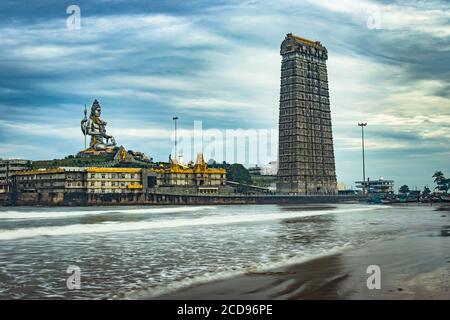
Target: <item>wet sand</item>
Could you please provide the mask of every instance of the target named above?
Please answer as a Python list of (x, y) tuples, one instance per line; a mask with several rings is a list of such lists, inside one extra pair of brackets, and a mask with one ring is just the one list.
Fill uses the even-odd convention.
[[(159, 299), (301, 299), (450, 299), (450, 224), (449, 215), (444, 213), (442, 227), (425, 233), (413, 234), (397, 239), (374, 243), (361, 249), (348, 250), (341, 253), (312, 260), (304, 263), (282, 267), (266, 272), (252, 272), (231, 278), (198, 285), (176, 291), (159, 297)], [(368, 290), (367, 285), (367, 280), (370, 275), (366, 272), (369, 265), (378, 265), (381, 270), (381, 289)]]

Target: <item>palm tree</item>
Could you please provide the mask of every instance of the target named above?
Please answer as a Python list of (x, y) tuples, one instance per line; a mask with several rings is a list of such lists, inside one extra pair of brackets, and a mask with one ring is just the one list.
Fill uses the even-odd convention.
[(432, 178), (434, 178), (434, 182), (439, 185), (442, 180), (445, 179), (444, 174), (443, 175), (442, 171), (437, 171), (433, 174)]
[(450, 179), (446, 179), (442, 171), (436, 171), (432, 177), (434, 178), (434, 181), (437, 185), (435, 189), (446, 192), (450, 189)]

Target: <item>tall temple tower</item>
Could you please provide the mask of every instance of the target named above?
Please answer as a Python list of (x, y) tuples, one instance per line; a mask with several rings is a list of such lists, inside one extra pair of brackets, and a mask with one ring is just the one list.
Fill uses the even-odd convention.
[(282, 57), (279, 115), (279, 163), (277, 189), (279, 193), (302, 194), (333, 194), (337, 193), (336, 177), (329, 95), (326, 61), (328, 57), (326, 48), (319, 42), (308, 40), (288, 33), (282, 43), (280, 53)]

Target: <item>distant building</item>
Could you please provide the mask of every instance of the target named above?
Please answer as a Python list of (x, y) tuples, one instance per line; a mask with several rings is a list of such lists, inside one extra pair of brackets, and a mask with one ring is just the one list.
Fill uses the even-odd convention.
[(9, 184), (5, 182), (0, 182), (0, 193), (7, 193), (9, 189)]
[(9, 187), (9, 183), (13, 174), (17, 172), (29, 169), (32, 161), (20, 159), (0, 159), (0, 193), (8, 192)]
[(86, 191), (89, 193), (130, 193), (138, 191), (142, 191), (144, 179), (143, 178), (144, 170), (139, 168), (86, 168)]
[(277, 191), (281, 193), (296, 194), (337, 194), (336, 182), (335, 161), (333, 146), (332, 128), (326, 60), (328, 56), (327, 50), (320, 42), (308, 40), (288, 33), (282, 43), (280, 53), (282, 57), (281, 74), (281, 83), (279, 107), (279, 162)]
[(149, 172), (156, 173), (157, 181), (157, 186), (161, 188), (166, 187), (168, 191), (173, 190), (180, 192), (191, 190), (200, 193), (219, 193), (226, 185), (226, 170), (218, 168), (209, 168), (205, 162), (202, 154), (198, 154), (195, 164), (185, 165), (179, 164), (173, 160), (170, 168), (160, 170), (156, 169), (156, 170), (149, 169)]
[(226, 170), (222, 169), (208, 168), (201, 155), (199, 155), (194, 166), (184, 166), (173, 162), (169, 167), (153, 168), (96, 167), (63, 167), (51, 169), (44, 169), (16, 172), (13, 176), (13, 188), (15, 192), (23, 193), (28, 192), (62, 192), (109, 193), (131, 193), (152, 190), (162, 190), (166, 192), (179, 193), (187, 190), (200, 193), (219, 193), (222, 187), (226, 190)]
[(268, 165), (261, 168), (261, 175), (267, 175), (276, 176), (277, 174), (278, 169), (278, 165), (277, 161), (270, 161)]
[(248, 169), (250, 175), (261, 175), (261, 172), (262, 168), (257, 166), (257, 165), (254, 167), (252, 167)]
[(338, 194), (341, 195), (357, 195), (359, 191), (350, 189), (345, 189), (343, 190), (338, 190)]
[(17, 172), (13, 175), (13, 190), (16, 192), (26, 193), (27, 192), (61, 192), (72, 191), (74, 192), (86, 190), (86, 168), (56, 168), (54, 169), (42, 169)]
[(354, 195), (358, 194), (358, 190), (348, 189), (345, 183), (341, 182), (338, 182), (337, 185), (338, 195)]
[[(267, 190), (264, 192), (276, 192), (276, 181), (277, 183), (276, 168), (274, 169), (274, 163), (276, 167), (276, 162), (271, 162), (269, 166), (261, 167), (257, 166), (248, 169), (250, 173), (253, 185), (261, 188), (265, 188)], [(271, 172), (273, 174), (267, 174)]]
[(373, 180), (367, 179), (369, 180), (365, 182), (361, 181), (357, 181), (355, 182), (356, 186), (356, 188), (363, 190), (365, 189), (367, 193), (380, 193), (385, 194), (394, 193), (394, 180), (386, 180), (383, 178), (381, 178), (377, 180)]
[(337, 190), (340, 191), (347, 190), (347, 188), (345, 184), (345, 183), (342, 182), (338, 182), (337, 185)]

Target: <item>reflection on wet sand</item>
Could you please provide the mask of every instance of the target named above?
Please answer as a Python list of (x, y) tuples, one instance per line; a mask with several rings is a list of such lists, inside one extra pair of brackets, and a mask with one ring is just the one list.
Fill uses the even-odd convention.
[(328, 205), (308, 204), (305, 204), (301, 205), (277, 205), (280, 211), (315, 211), (330, 210), (335, 209), (338, 207), (332, 205)]
[(267, 292), (270, 299), (326, 299), (334, 297), (339, 287), (340, 282), (350, 276), (341, 260), (341, 255), (337, 254), (328, 258), (328, 265), (322, 265), (319, 260), (315, 260), (305, 263), (301, 269), (296, 266), (292, 266), (288, 267), (284, 270), (255, 274), (252, 276), (271, 276), (271, 280), (266, 285), (247, 293)]
[(443, 226), (441, 230), (441, 236), (444, 237), (449, 237), (450, 235), (450, 226), (448, 225), (444, 226)]
[[(437, 237), (432, 237), (415, 236), (394, 240), (375, 243), (363, 249), (345, 251), (339, 254), (327, 256), (303, 263), (295, 264), (275, 269), (265, 272), (254, 272), (224, 280), (195, 286), (159, 297), (161, 299), (446, 299), (450, 299), (450, 241)], [(381, 273), (381, 289), (370, 289), (366, 286), (369, 275), (366, 268), (371, 265), (376, 265), (380, 267)]]
[(279, 242), (289, 241), (293, 243), (303, 244), (314, 243), (320, 244), (325, 239), (330, 237), (330, 234), (333, 230), (333, 223), (337, 219), (332, 215), (321, 215), (319, 216), (314, 216), (299, 218), (287, 219), (281, 220), (277, 238)]

